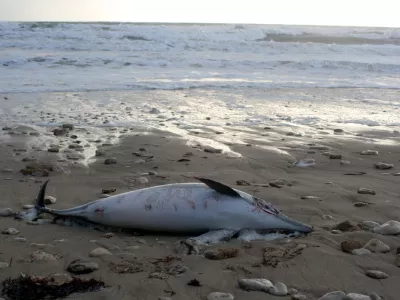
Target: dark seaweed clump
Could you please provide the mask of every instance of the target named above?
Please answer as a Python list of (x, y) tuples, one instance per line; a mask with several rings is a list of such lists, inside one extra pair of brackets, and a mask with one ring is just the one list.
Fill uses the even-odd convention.
[(105, 287), (104, 282), (93, 279), (85, 280), (78, 278), (73, 278), (69, 281), (59, 285), (52, 283), (46, 278), (41, 278), (30, 276), (22, 275), (18, 278), (14, 279), (9, 278), (3, 281), (2, 285), (3, 287), (2, 294), (7, 296), (15, 300), (35, 300), (52, 299), (63, 298), (73, 293), (79, 293), (97, 291)]

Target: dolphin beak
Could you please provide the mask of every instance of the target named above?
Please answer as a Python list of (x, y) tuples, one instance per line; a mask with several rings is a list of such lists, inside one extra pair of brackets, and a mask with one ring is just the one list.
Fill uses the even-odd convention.
[(313, 227), (303, 224), (292, 219), (283, 214), (279, 214), (275, 216), (281, 221), (281, 225), (282, 229), (287, 229), (297, 231), (304, 233), (309, 233), (313, 231)]

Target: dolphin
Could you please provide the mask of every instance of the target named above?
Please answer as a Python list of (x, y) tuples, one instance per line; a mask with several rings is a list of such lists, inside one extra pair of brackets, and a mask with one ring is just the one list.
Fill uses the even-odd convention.
[(210, 179), (199, 177), (190, 177), (200, 182), (167, 184), (140, 189), (100, 199), (68, 209), (59, 210), (46, 207), (44, 200), (48, 180), (41, 186), (36, 201), (35, 207), (28, 211), (19, 213), (15, 218), (19, 219), (30, 220), (36, 219), (41, 213), (47, 213), (56, 217), (78, 219), (101, 225), (121, 228), (163, 232), (204, 233), (197, 238), (198, 242), (227, 239), (240, 232), (248, 230), (268, 231), (280, 231), (302, 233), (309, 233), (313, 231), (312, 227), (293, 220), (279, 211), (270, 203), (264, 200)]

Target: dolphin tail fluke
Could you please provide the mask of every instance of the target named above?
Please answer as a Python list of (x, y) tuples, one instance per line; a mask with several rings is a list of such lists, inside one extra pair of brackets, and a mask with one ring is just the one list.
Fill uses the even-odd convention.
[(45, 194), (47, 185), (50, 180), (49, 178), (42, 186), (39, 191), (38, 195), (36, 199), (36, 203), (35, 207), (40, 211), (42, 211), (46, 209), (45, 202)]

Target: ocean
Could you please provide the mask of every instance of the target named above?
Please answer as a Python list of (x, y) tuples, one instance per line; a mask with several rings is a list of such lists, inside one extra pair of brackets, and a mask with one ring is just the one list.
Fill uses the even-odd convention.
[[(43, 23), (4, 22), (0, 24), (0, 93), (7, 98), (0, 107), (0, 120), (2, 124), (26, 124), (37, 126), (54, 125), (68, 121), (80, 126), (95, 128), (107, 126), (142, 126), (170, 131), (183, 136), (195, 137), (194, 143), (198, 143), (202, 131), (227, 131), (236, 126), (244, 128), (268, 126), (290, 126), (304, 133), (330, 126), (382, 126), (394, 131), (399, 129), (400, 121), (397, 110), (400, 106), (400, 28), (381, 28), (224, 24), (144, 24), (122, 23)], [(243, 141), (239, 133), (229, 137), (220, 135), (221, 147), (229, 141)]]

